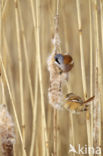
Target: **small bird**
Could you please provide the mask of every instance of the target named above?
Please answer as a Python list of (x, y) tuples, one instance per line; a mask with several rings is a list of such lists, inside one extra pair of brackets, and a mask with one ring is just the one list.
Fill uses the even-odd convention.
[(78, 96), (73, 93), (70, 93), (66, 95), (63, 107), (67, 110), (71, 111), (73, 113), (85, 111), (87, 111), (89, 106), (89, 102), (93, 100), (95, 96), (92, 97), (87, 100), (86, 101), (82, 100), (82, 98)]
[(68, 72), (73, 68), (74, 64), (72, 57), (70, 55), (56, 54), (55, 57), (55, 62), (57, 66), (61, 69), (61, 72)]

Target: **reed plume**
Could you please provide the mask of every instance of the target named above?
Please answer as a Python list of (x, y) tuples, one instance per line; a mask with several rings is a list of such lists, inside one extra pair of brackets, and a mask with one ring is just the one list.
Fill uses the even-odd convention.
[(1, 146), (2, 152), (4, 156), (13, 156), (13, 148), (15, 141), (15, 136), (14, 125), (10, 114), (9, 113), (5, 104), (1, 104), (0, 107), (0, 130)]
[(48, 59), (47, 64), (48, 62), (48, 69), (50, 73), (50, 86), (48, 90), (49, 103), (55, 108), (58, 109), (62, 109), (63, 101), (62, 85), (62, 82), (66, 79), (66, 75), (64, 74), (60, 74), (60, 70), (56, 64), (55, 65), (54, 59), (55, 55), (59, 53), (60, 53), (60, 42), (61, 44), (60, 37), (58, 31), (58, 16), (55, 17), (56, 22), (55, 31), (56, 29), (54, 36), (53, 40), (52, 38), (52, 43), (54, 47), (52, 52)]

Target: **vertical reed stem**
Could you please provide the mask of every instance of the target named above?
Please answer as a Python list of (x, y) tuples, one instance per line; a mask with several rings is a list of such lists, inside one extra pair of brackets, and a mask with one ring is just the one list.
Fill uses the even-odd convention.
[[(100, 50), (102, 50), (101, 54), (102, 60), (103, 58), (103, 0), (100, 0), (100, 4), (101, 14), (101, 31), (102, 45), (102, 49)], [(101, 94), (101, 100), (102, 98), (101, 103), (101, 121), (103, 118), (103, 114), (102, 116), (103, 112), (103, 98), (102, 97), (103, 97), (103, 93), (101, 92), (102, 95)], [(102, 134), (101, 138), (102, 136), (101, 141), (102, 146), (103, 144), (103, 138), (102, 140), (103, 136)], [(101, 131), (103, 131), (103, 124), (101, 124), (101, 128), (102, 126)], [(103, 81), (102, 84), (101, 89), (103, 88)], [(103, 80), (103, 75), (101, 73), (102, 79)], [(103, 64), (102, 63), (102, 65), (103, 65)]]
[(100, 4), (101, 14), (101, 30), (102, 42), (102, 58), (103, 56), (103, 1), (101, 0), (100, 0)]
[(95, 148), (97, 147), (101, 147), (101, 94), (103, 85), (102, 84), (102, 78), (101, 76), (102, 72), (101, 63), (100, 56), (101, 58), (100, 52), (99, 37), (99, 33), (98, 18), (98, 2), (97, 0), (93, 0), (94, 4), (95, 21), (95, 27), (96, 31), (95, 36), (96, 46), (95, 44), (96, 48), (95, 46), (96, 50), (95, 49), (96, 53), (96, 62), (95, 77), (95, 94), (96, 98), (95, 96), (94, 108), (93, 112), (94, 116), (93, 121), (94, 119), (94, 126), (93, 124), (94, 128), (93, 126), (94, 130), (94, 134), (93, 143)]
[[(100, 133), (101, 133), (100, 127), (101, 123), (101, 119), (100, 116), (101, 118), (100, 112), (101, 114), (100, 105), (100, 95), (99, 86), (98, 79), (99, 81), (98, 76), (98, 51), (96, 51), (96, 62), (95, 77), (95, 93), (96, 97), (95, 95), (94, 109), (93, 110), (94, 116), (93, 121), (94, 119), (93, 130), (94, 130), (93, 133), (93, 144), (95, 148), (98, 147), (102, 147), (100, 146), (101, 144), (101, 137)], [(95, 156), (97, 155), (95, 154), (94, 154)]]
[[(93, 95), (93, 44), (92, 29), (92, 7), (91, 3), (92, 5), (91, 0), (89, 0), (89, 11), (90, 25), (90, 97), (94, 96)], [(91, 117), (91, 147), (93, 147), (93, 102), (91, 102), (91, 106), (90, 104), (91, 107), (90, 109)]]
[[(25, 121), (24, 106), (25, 108), (24, 103), (24, 99), (23, 84), (23, 76), (22, 72), (23, 74), (22, 67), (22, 61), (21, 50), (20, 35), (20, 31), (19, 20), (18, 9), (18, 5), (17, 0), (14, 0), (15, 6), (15, 13), (16, 27), (17, 42), (18, 50), (18, 54), (19, 68), (19, 74), (20, 88), (20, 96), (21, 106), (21, 110), (22, 124), (22, 132), (24, 147), (25, 145)], [(22, 149), (23, 151), (23, 156), (25, 156), (26, 153), (25, 153), (24, 149)]]
[[(78, 23), (79, 32), (80, 44), (80, 48), (81, 60), (81, 64), (82, 78), (83, 89), (84, 95), (85, 100), (87, 97), (87, 93), (86, 80), (85, 65), (84, 57), (83, 44), (82, 30), (81, 17), (80, 8), (80, 4), (79, 0), (76, 0), (77, 11)], [(90, 119), (89, 114), (89, 112), (86, 113), (86, 117), (87, 121), (86, 119), (87, 125), (87, 130), (88, 142), (88, 146), (92, 145), (91, 144), (91, 142), (90, 139), (91, 141), (90, 131), (91, 133), (90, 128), (90, 122), (89, 117)]]
[(8, 2), (8, 0), (5, 0), (5, 3), (2, 10), (2, 15), (1, 16), (3, 17), (1, 17), (3, 20), (5, 13)]
[[(46, 123), (45, 109), (44, 96), (43, 81), (42, 70), (41, 63), (40, 48), (40, 19), (39, 21), (40, 17), (40, 1), (38, 0), (36, 0), (36, 29), (35, 34), (36, 32), (35, 36), (36, 34), (35, 38), (36, 36), (35, 40), (36, 38), (36, 46), (37, 58), (38, 62), (39, 78), (40, 85), (41, 101), (42, 117), (43, 134), (42, 138), (43, 136), (43, 156), (45, 156), (47, 153), (47, 156), (49, 156), (49, 149), (50, 148), (46, 147), (46, 143), (48, 143), (48, 137)], [(33, 14), (34, 16), (34, 12), (33, 10)], [(35, 26), (35, 23), (34, 24)]]
[(2, 102), (0, 103), (5, 104), (6, 102), (5, 92), (4, 89), (4, 85), (2, 77), (1, 76), (1, 81), (2, 93)]
[(54, 125), (53, 123), (54, 131), (54, 140), (53, 138), (54, 142), (54, 156), (57, 156), (57, 111), (58, 110), (54, 109), (53, 120), (54, 118)]
[(23, 44), (24, 50), (24, 54), (26, 62), (27, 71), (27, 75), (29, 84), (30, 96), (31, 96), (32, 110), (34, 106), (32, 105), (34, 104), (33, 93), (32, 83), (31, 80), (29, 67), (28, 54), (27, 44), (26, 40), (24, 27), (23, 23), (23, 19), (20, 6), (20, 1), (18, 4), (18, 9), (20, 20), (22, 35)]
[(37, 113), (37, 101), (38, 85), (38, 79), (37, 64), (38, 64), (36, 61), (35, 66), (36, 67), (35, 74), (35, 100), (34, 102), (33, 95), (33, 90), (30, 76), (29, 65), (27, 53), (28, 53), (26, 40), (25, 36), (24, 31), (23, 21), (21, 12), (20, 5), (18, 5), (18, 7), (20, 19), (22, 31), (22, 36), (24, 48), (24, 53), (26, 62), (27, 70), (27, 74), (28, 78), (29, 86), (30, 93), (32, 106), (33, 116), (32, 132), (31, 146), (30, 151), (30, 156), (32, 156), (34, 151), (34, 147), (36, 134), (36, 129)]
[[(0, 1), (0, 55), (2, 51), (2, 17), (1, 19), (2, 15), (1, 17), (2, 11), (2, 1)], [(0, 96), (1, 102), (2, 100), (2, 96)], [(1, 75), (1, 68), (0, 70), (0, 77)]]
[(30, 156), (34, 155), (33, 154), (35, 141), (36, 135), (36, 129), (37, 123), (36, 125), (37, 121), (37, 107), (38, 101), (37, 103), (38, 99), (36, 98), (38, 98), (37, 94), (38, 96), (38, 64), (37, 59), (37, 55), (36, 53), (36, 57), (35, 68), (35, 101), (34, 102), (35, 106), (34, 104), (33, 117), (33, 122), (32, 135), (31, 147), (30, 152)]
[[(72, 144), (75, 148), (75, 138), (74, 140), (75, 136), (74, 131), (74, 126), (73, 115), (71, 112), (70, 114), (71, 127), (72, 131)], [(66, 31), (67, 29), (65, 21), (66, 21), (66, 16), (63, 21), (64, 21), (64, 30), (65, 42), (65, 46), (68, 53), (69, 49), (69, 45), (67, 41), (68, 41), (67, 37), (65, 36), (67, 36)], [(72, 89), (71, 86), (71, 84), (69, 83), (67, 83), (67, 93), (70, 93)], [(75, 156), (75, 152), (74, 151), (73, 156)]]
[(35, 77), (35, 99), (34, 104), (35, 102), (35, 107), (33, 113), (33, 122), (32, 135), (31, 147), (30, 152), (30, 156), (32, 156), (34, 151), (34, 147), (36, 135), (36, 129), (37, 123), (36, 125), (37, 121), (37, 107), (38, 101), (37, 103), (38, 98), (37, 100), (38, 95), (37, 97), (38, 91), (38, 72), (37, 63), (36, 61), (35, 68), (36, 66)]

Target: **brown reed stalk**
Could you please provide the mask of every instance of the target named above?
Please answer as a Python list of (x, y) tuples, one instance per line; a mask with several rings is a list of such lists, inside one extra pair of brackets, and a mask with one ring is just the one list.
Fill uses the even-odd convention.
[(37, 100), (38, 102), (37, 96), (38, 98), (37, 94), (38, 96), (38, 71), (37, 60), (35, 66), (36, 67), (35, 76), (35, 102), (34, 100), (35, 107), (33, 113), (33, 123), (32, 134), (31, 147), (30, 152), (30, 156), (32, 156), (33, 155), (35, 142), (36, 136), (36, 130), (37, 126), (36, 128), (37, 123), (36, 125), (37, 121), (37, 107), (38, 109), (37, 104), (38, 104)]
[[(46, 121), (45, 110), (44, 95), (43, 81), (42, 70), (41, 62), (40, 49), (40, 19), (39, 21), (40, 17), (40, 1), (38, 0), (36, 0), (36, 16), (33, 15), (35, 15), (34, 11), (34, 7), (32, 13), (34, 18), (35, 16), (36, 18), (35, 17), (36, 21), (36, 26), (35, 31), (36, 47), (37, 57), (38, 63), (39, 77), (40, 87), (41, 101), (42, 117), (42, 124), (43, 132), (42, 130), (43, 134), (42, 132), (43, 142), (42, 142), (43, 144), (43, 155), (45, 156), (46, 153), (47, 155), (48, 156), (49, 156), (49, 145), (47, 148), (46, 143), (48, 143), (48, 137), (47, 130)], [(34, 26), (35, 28), (35, 24), (33, 20)]]
[(7, 9), (8, 0), (5, 0), (4, 5), (2, 11), (2, 21), (5, 15), (6, 7)]
[[(72, 144), (75, 148), (75, 139), (74, 126), (73, 114), (71, 113), (70, 112), (70, 117), (71, 127), (72, 131), (71, 129), (72, 135)], [(66, 38), (67, 34), (67, 31), (66, 33), (67, 27), (67, 26), (65, 22), (66, 21), (66, 17), (63, 16), (63, 19), (64, 23), (63, 21), (64, 25), (64, 29), (65, 43), (65, 47), (67, 52), (69, 52), (69, 45), (67, 41), (68, 41), (67, 36)], [(73, 92), (72, 91), (71, 84), (68, 82), (66, 83), (67, 87), (67, 93)], [(73, 156), (75, 156), (75, 152), (74, 151)]]
[[(4, 88), (4, 84), (3, 75), (1, 73), (2, 72), (0, 68), (0, 74), (1, 85), (2, 91), (1, 89), (2, 95), (1, 94), (2, 97), (1, 102), (4, 103), (6, 103), (6, 99), (5, 95), (4, 91), (5, 93)], [(3, 0), (2, 1), (2, 6), (1, 13), (0, 17), (1, 15), (1, 19), (0, 23), (3, 24), (3, 22), (1, 21), (3, 21), (2, 17), (3, 11), (5, 7), (5, 2), (4, 4)], [(1, 41), (0, 46), (1, 50), (0, 48), (0, 53), (2, 53), (2, 48), (3, 40), (2, 42), (3, 38), (3, 32), (1, 32), (1, 36), (0, 43)], [(2, 29), (2, 31), (3, 31), (3, 30)]]
[[(2, 1), (0, 1), (0, 54), (2, 51), (2, 20), (1, 16), (2, 12)], [(1, 68), (0, 70), (0, 77), (1, 75)]]
[(96, 51), (95, 49), (96, 57), (96, 62), (95, 77), (95, 96), (96, 96), (94, 104), (94, 108), (93, 112), (94, 116), (93, 120), (94, 122), (93, 129), (94, 127), (93, 137), (93, 141), (94, 147), (101, 147), (101, 100), (102, 84), (102, 73), (101, 62), (100, 55), (101, 57), (100, 52), (99, 37), (99, 30), (98, 19), (99, 21), (98, 16), (98, 2), (97, 0), (93, 0), (94, 5), (95, 21), (95, 29), (96, 31), (95, 36), (96, 48), (95, 46)]
[[(90, 25), (90, 97), (94, 96), (93, 95), (93, 41), (92, 26), (92, 4), (91, 0), (89, 0), (89, 11)], [(91, 147), (93, 147), (93, 102), (91, 102), (90, 108), (91, 122)]]
[(57, 156), (57, 110), (54, 109), (53, 114), (53, 123), (54, 121), (53, 126), (53, 145), (54, 151), (53, 152), (53, 156)]
[(26, 40), (24, 32), (25, 32), (23, 22), (21, 11), (19, 2), (18, 4), (18, 8), (20, 20), (21, 23), (22, 35), (24, 50), (25, 59), (26, 61), (27, 73), (29, 85), (29, 87), (31, 99), (32, 104), (33, 116), (32, 132), (31, 146), (30, 151), (30, 156), (32, 156), (34, 151), (35, 138), (36, 134), (36, 129), (37, 113), (37, 101), (38, 85), (38, 79), (37, 64), (38, 64), (36, 61), (35, 66), (36, 67), (35, 74), (35, 100), (34, 102), (33, 95), (33, 90), (30, 76), (29, 65), (27, 53), (28, 53)]
[(67, 35), (67, 30), (66, 32), (67, 28), (67, 25), (65, 21), (66, 21), (66, 17), (63, 16), (64, 29), (64, 33), (65, 41), (65, 48), (68, 53), (69, 51), (69, 45)]
[(1, 81), (2, 93), (2, 101), (0, 102), (5, 103), (6, 103), (6, 100), (4, 88), (4, 84), (2, 76), (1, 77)]
[[(82, 78), (82, 79), (83, 90), (85, 101), (87, 97), (87, 93), (86, 80), (85, 65), (84, 57), (83, 44), (82, 29), (81, 18), (80, 5), (80, 1), (78, 0), (76, 0), (77, 12), (78, 23), (78, 27), (80, 42), (80, 48), (81, 60), (81, 64)], [(90, 132), (90, 121), (89, 112), (87, 112), (86, 115), (87, 129), (88, 142), (88, 146), (92, 145), (91, 144), (91, 140), (90, 142), (91, 139)]]
[(34, 33), (36, 45), (36, 49), (38, 64), (39, 64), (38, 66), (39, 74), (40, 90), (41, 99), (42, 113), (42, 155), (45, 156), (46, 152), (47, 149), (47, 153), (49, 156), (49, 152), (47, 148), (46, 150), (46, 142), (48, 142), (47, 132), (46, 125), (45, 111), (44, 107), (44, 103), (43, 90), (42, 74), (40, 58), (40, 41), (39, 34), (40, 36), (39, 32), (40, 30), (39, 26), (40, 27), (38, 23), (39, 18), (38, 15), (39, 17), (38, 12), (39, 9), (38, 6), (39, 8), (38, 3), (40, 2), (35, 1), (36, 5), (36, 14), (35, 11), (33, 0), (30, 0), (31, 11), (32, 13), (32, 17), (34, 29)]
[[(6, 35), (4, 31), (3, 32), (3, 41), (6, 53), (10, 62), (10, 66), (11, 66), (11, 62), (12, 62), (10, 55), (9, 47), (7, 46), (9, 46), (7, 42), (7, 39), (5, 35)], [(2, 74), (2, 77), (4, 85), (5, 87), (6, 82), (5, 81), (4, 74)], [(12, 81), (11, 83), (9, 78), (9, 82), (11, 85), (10, 84), (11, 90), (15, 88), (14, 87), (12, 83)], [(12, 69), (10, 67), (9, 70), (11, 72), (9, 72), (12, 77)], [(3, 62), (5, 69), (5, 70), (7, 74), (6, 68), (4, 62), (5, 64), (4, 60)], [(12, 92), (12, 93), (13, 98), (15, 93), (13, 92)], [(3, 55), (2, 58), (3, 60)]]
[[(102, 39), (101, 51), (102, 50), (102, 52), (101, 52), (101, 57), (103, 59), (103, 0), (100, 0), (100, 10), (101, 10), (101, 39)], [(101, 121), (103, 119), (103, 116), (102, 116), (103, 113), (102, 113), (103, 111), (102, 111), (103, 110), (103, 98), (102, 97), (103, 97), (103, 93), (101, 92), (102, 95), (101, 95)], [(103, 139), (102, 138), (103, 138), (103, 135), (102, 138), (101, 138), (102, 140), (101, 140), (101, 144), (103, 144)], [(103, 82), (102, 82), (102, 85), (101, 88), (103, 88), (102, 86), (103, 86)], [(102, 126), (102, 130), (103, 130), (103, 124), (101, 125)], [(102, 76), (102, 80), (103, 80), (103, 76)], [(101, 74), (102, 75), (102, 74)]]
[(1, 54), (2, 46), (2, 42), (1, 44), (2, 40), (2, 17), (1, 19), (2, 15), (1, 16), (2, 12), (2, 3), (1, 2), (3, 1), (0, 1), (0, 52)]
[[(71, 112), (70, 114), (70, 119), (71, 123), (72, 135), (72, 144), (75, 148), (75, 139), (74, 126), (73, 114)], [(67, 90), (69, 94), (71, 91), (71, 86), (67, 85)], [(75, 152), (73, 152), (73, 156), (75, 156)]]
[(101, 32), (102, 44), (102, 57), (103, 55), (103, 27), (102, 29), (103, 25), (103, 0), (100, 0), (100, 4), (101, 16)]
[[(18, 3), (18, 9), (20, 20), (21, 25), (22, 37), (24, 49), (24, 54), (26, 62), (27, 71), (27, 75), (29, 84), (29, 87), (31, 99), (32, 106), (33, 116), (32, 131), (32, 137), (31, 142), (30, 155), (32, 156), (34, 151), (35, 136), (36, 135), (35, 130), (36, 132), (36, 121), (35, 123), (37, 116), (36, 118), (37, 114), (36, 116), (37, 110), (37, 101), (36, 103), (37, 99), (36, 95), (35, 96), (35, 109), (34, 106), (33, 91), (32, 85), (31, 81), (29, 67), (28, 56), (27, 52), (28, 53), (27, 45), (25, 36), (25, 32), (24, 28), (22, 15), (20, 5), (20, 3)], [(35, 93), (36, 94), (37, 94), (37, 84), (35, 84), (35, 90), (36, 88)], [(37, 80), (37, 72), (35, 73), (36, 75), (36, 82)]]
[[(20, 87), (20, 101), (21, 105), (20, 103), (21, 107), (21, 116), (22, 120), (21, 118), (22, 122), (22, 133), (24, 145), (25, 147), (25, 115), (24, 106), (25, 108), (24, 103), (24, 99), (23, 84), (23, 78), (22, 63), (21, 48), (20, 33), (20, 26), (18, 25), (20, 25), (19, 21), (18, 6), (17, 0), (14, 0), (15, 6), (15, 15), (16, 29), (17, 40), (18, 54), (19, 68), (19, 79), (20, 85), (19, 83)], [(22, 149), (23, 153), (23, 156), (27, 155), (26, 154), (24, 150), (25, 149)], [(24, 148), (23, 146), (22, 148)]]
[(100, 108), (101, 110), (100, 105), (100, 93), (98, 79), (98, 51), (96, 51), (96, 62), (95, 77), (95, 99), (93, 113), (94, 113), (93, 120), (94, 121), (93, 124), (93, 144), (95, 148), (97, 147), (101, 147), (100, 144), (101, 146), (100, 142), (101, 144), (101, 134), (100, 136), (101, 130), (100, 131), (101, 122), (101, 118), (100, 113), (101, 115), (101, 111)]
[(1, 143), (2, 154), (5, 156), (11, 156), (15, 155), (13, 153), (13, 148), (15, 141), (15, 135), (14, 128), (14, 124), (10, 115), (8, 112), (7, 108), (5, 104), (0, 104), (0, 138), (1, 142), (0, 145)]
[(39, 146), (37, 142), (36, 145), (36, 155), (39, 156)]
[(82, 30), (83, 32), (82, 28), (81, 19), (80, 4), (80, 1), (78, 0), (76, 0), (77, 12), (78, 23), (78, 27), (80, 42), (80, 49), (81, 59), (81, 63), (82, 77), (83, 87), (84, 97), (86, 98), (87, 97), (87, 93), (86, 80), (85, 67), (84, 57), (83, 44)]
[(27, 74), (29, 84), (30, 96), (31, 96), (32, 108), (34, 107), (33, 104), (34, 104), (33, 95), (33, 91), (32, 84), (31, 80), (29, 67), (28, 54), (27, 44), (25, 35), (25, 31), (24, 27), (22, 14), (21, 11), (20, 2), (18, 2), (18, 9), (20, 21), (21, 27), (21, 33), (23, 42), (24, 52), (25, 60), (26, 60)]

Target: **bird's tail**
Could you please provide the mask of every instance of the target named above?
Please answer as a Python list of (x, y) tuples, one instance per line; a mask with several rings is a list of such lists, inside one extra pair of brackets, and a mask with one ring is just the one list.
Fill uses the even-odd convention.
[(91, 97), (87, 100), (83, 102), (82, 109), (80, 110), (85, 111), (87, 111), (89, 108), (89, 103), (90, 105), (89, 101), (90, 103), (93, 99), (94, 101), (95, 96)]
[(87, 100), (82, 103), (85, 104), (93, 100), (94, 100), (95, 96), (93, 96), (91, 97)]

